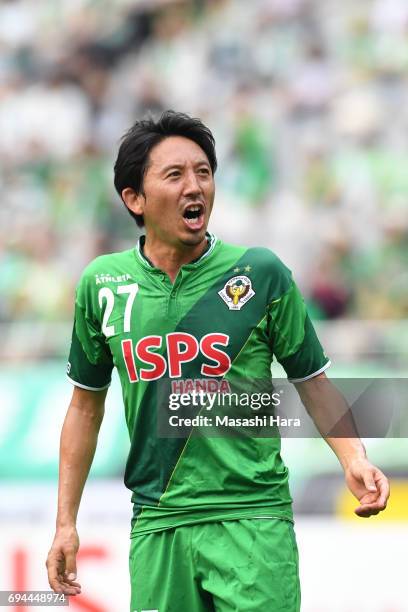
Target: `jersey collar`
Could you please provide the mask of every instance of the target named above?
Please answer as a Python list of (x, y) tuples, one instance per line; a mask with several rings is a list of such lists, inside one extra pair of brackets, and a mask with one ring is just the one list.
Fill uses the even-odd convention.
[[(203, 263), (206, 259), (213, 251), (217, 241), (217, 237), (213, 234), (209, 232), (206, 232), (207, 244), (206, 250), (204, 252), (200, 257), (182, 266), (185, 269), (191, 269), (196, 268)], [(152, 272), (163, 272), (155, 267), (152, 263), (147, 257), (144, 253), (145, 235), (141, 235), (136, 245), (135, 249), (138, 260), (143, 266), (143, 267), (147, 268)]]

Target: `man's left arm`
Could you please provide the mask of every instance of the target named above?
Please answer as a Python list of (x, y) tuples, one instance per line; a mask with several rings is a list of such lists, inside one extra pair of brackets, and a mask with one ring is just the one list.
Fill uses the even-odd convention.
[(340, 392), (323, 373), (319, 375), (302, 382), (295, 383), (296, 388), (303, 403), (319, 431), (338, 458), (343, 468), (347, 485), (350, 490), (360, 503), (354, 512), (361, 517), (369, 517), (376, 514), (385, 509), (389, 495), (389, 484), (385, 475), (376, 467), (368, 461), (365, 449), (358, 435), (350, 408)]

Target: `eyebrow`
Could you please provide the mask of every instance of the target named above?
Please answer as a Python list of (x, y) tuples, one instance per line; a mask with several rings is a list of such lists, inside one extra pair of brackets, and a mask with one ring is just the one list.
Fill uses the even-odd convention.
[[(160, 170), (160, 173), (165, 173), (170, 170), (173, 169), (179, 169), (184, 167), (184, 164), (175, 162), (166, 166)], [(193, 165), (196, 167), (203, 165), (210, 167), (208, 160), (203, 159), (198, 161)]]

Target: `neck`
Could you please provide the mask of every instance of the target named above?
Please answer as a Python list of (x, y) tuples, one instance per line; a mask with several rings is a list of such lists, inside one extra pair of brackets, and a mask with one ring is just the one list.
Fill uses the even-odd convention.
[(158, 242), (146, 235), (144, 250), (144, 254), (152, 263), (156, 267), (166, 273), (173, 284), (181, 267), (200, 257), (204, 252), (207, 246), (207, 240), (206, 236), (198, 245), (182, 245), (181, 247)]

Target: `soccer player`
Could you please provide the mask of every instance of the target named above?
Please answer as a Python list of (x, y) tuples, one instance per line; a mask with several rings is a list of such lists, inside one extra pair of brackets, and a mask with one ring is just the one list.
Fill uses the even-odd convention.
[(47, 559), (50, 586), (57, 592), (74, 595), (81, 591), (76, 578), (76, 556), (79, 546), (76, 519), (82, 493), (95, 451), (113, 366), (118, 368), (131, 444), (124, 482), (133, 493), (134, 511), (130, 538), (131, 611), (152, 610), (161, 612), (298, 611), (300, 606), (298, 562), (287, 470), (281, 458), (279, 437), (221, 436), (158, 437), (157, 428), (163, 386), (174, 392), (236, 380), (268, 380), (273, 354), (280, 361), (317, 426), (337, 456), (343, 468), (348, 487), (360, 502), (355, 512), (365, 518), (385, 509), (389, 493), (387, 478), (370, 463), (349, 419), (342, 426), (349, 437), (328, 436), (330, 417), (344, 410), (344, 400), (323, 373), (330, 364), (320, 345), (292, 276), (275, 254), (264, 248), (247, 248), (224, 244), (207, 230), (215, 195), (214, 176), (217, 165), (213, 135), (200, 120), (167, 110), (157, 122), (152, 119), (136, 122), (124, 137), (115, 166), (115, 186), (133, 219), (146, 230), (134, 249), (98, 257), (87, 266), (78, 285), (68, 376), (75, 387), (61, 434), (59, 494), (56, 534)]

